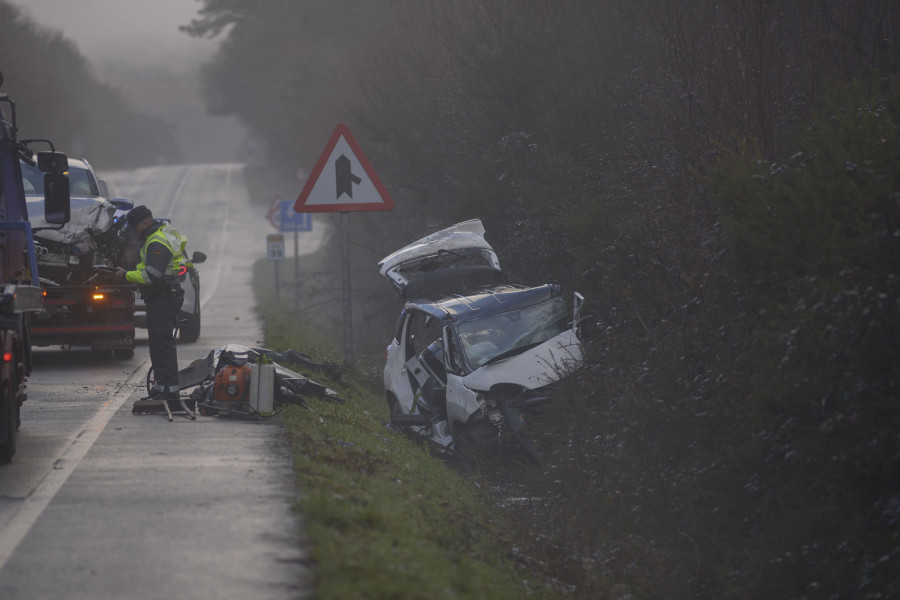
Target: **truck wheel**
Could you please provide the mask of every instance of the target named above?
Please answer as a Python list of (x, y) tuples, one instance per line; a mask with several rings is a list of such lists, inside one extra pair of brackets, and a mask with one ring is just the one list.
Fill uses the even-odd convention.
[(198, 306), (195, 314), (188, 317), (183, 325), (179, 329), (179, 341), (187, 343), (192, 343), (197, 341), (199, 337), (201, 328), (201, 316), (199, 306)]
[(6, 441), (0, 444), (0, 464), (8, 464), (12, 459), (16, 451), (16, 440), (19, 416), (19, 410), (18, 403), (14, 395), (8, 382), (4, 382), (2, 389), (2, 398), (0, 398), (0, 426), (4, 429)]

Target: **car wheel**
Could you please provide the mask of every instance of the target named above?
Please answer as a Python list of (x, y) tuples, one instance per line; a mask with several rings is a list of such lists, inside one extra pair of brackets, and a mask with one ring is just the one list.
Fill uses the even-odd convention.
[(134, 354), (134, 349), (133, 348), (129, 349), (123, 349), (113, 350), (112, 353), (113, 359), (118, 360), (128, 360), (133, 358)]
[(395, 414), (402, 414), (399, 404), (397, 400), (393, 395), (389, 394), (387, 400), (388, 405), (390, 414), (389, 421), (389, 425), (391, 424), (390, 422)]

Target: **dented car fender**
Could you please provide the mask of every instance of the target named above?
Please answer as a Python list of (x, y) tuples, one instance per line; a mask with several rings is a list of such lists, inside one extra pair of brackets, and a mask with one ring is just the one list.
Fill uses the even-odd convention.
[(499, 384), (512, 384), (527, 389), (535, 389), (559, 380), (565, 375), (575, 370), (582, 363), (582, 353), (581, 344), (575, 332), (571, 329), (563, 332), (540, 345), (521, 353), (498, 362), (484, 365), (462, 379), (464, 386), (471, 389), (486, 391)]
[(467, 423), (473, 414), (480, 412), (482, 408), (478, 401), (477, 392), (466, 385), (465, 382), (466, 378), (451, 374), (448, 374), (447, 381), (447, 415), (451, 432), (457, 423), (462, 424)]

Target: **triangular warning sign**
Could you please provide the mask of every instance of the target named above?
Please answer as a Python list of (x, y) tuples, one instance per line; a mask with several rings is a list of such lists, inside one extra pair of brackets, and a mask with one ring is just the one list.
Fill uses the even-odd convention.
[(294, 207), (295, 212), (337, 212), (391, 210), (393, 206), (393, 201), (345, 123), (339, 123), (318, 160), (298, 197)]

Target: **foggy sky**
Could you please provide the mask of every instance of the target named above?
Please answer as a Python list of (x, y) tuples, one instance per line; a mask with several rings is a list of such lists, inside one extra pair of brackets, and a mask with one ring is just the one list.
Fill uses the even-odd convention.
[(79, 50), (97, 67), (98, 76), (108, 63), (127, 63), (135, 65), (150, 65), (167, 64), (180, 69), (186, 63), (195, 64), (209, 57), (214, 50), (216, 42), (191, 38), (178, 30), (179, 26), (187, 24), (197, 13), (203, 4), (194, 0), (10, 0), (39, 24), (61, 32), (78, 46)]
[(219, 40), (195, 39), (177, 29), (197, 17), (202, 4), (199, 0), (10, 0), (37, 24), (62, 33), (89, 60), (98, 79), (120, 90), (126, 99), (136, 110), (160, 118), (174, 126), (178, 143), (189, 162), (219, 162), (240, 160), (239, 149), (245, 138), (245, 131), (234, 118), (214, 118), (206, 116), (197, 81), (198, 68), (216, 52)]

